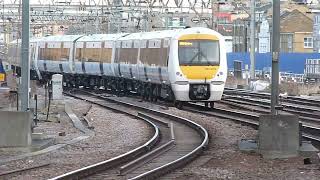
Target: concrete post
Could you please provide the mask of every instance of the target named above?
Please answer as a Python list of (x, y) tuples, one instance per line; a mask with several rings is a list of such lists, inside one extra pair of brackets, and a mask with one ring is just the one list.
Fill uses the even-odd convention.
[(299, 155), (299, 121), (298, 116), (292, 115), (261, 115), (259, 119), (259, 150), (263, 157), (268, 159), (281, 158), (285, 158), (294, 157)]
[(250, 29), (250, 65), (251, 63), (250, 70), (250, 79), (255, 79), (255, 0), (251, 0), (251, 8), (250, 12), (251, 16)]
[(54, 74), (52, 77), (52, 99), (55, 100), (59, 100), (63, 99), (62, 93), (63, 91), (62, 85), (63, 77), (61, 74)]
[(20, 94), (21, 100), (21, 111), (27, 111), (29, 108), (29, 97), (30, 77), (30, 72), (29, 51), (29, 23), (29, 11), (30, 9), (29, 4), (29, 0), (23, 0), (22, 5), (22, 35), (21, 56), (21, 78), (22, 78), (20, 86), (20, 90), (21, 96)]
[(31, 129), (32, 117), (33, 117), (31, 112), (26, 112), (4, 111), (0, 111), (0, 147), (17, 147), (30, 146), (32, 141), (31, 136)]
[(279, 90), (279, 62), (280, 42), (280, 0), (274, 0), (273, 3), (273, 10), (272, 37), (272, 80), (271, 99), (271, 113), (274, 115), (278, 114), (277, 113), (276, 106), (278, 105), (279, 97), (278, 98)]

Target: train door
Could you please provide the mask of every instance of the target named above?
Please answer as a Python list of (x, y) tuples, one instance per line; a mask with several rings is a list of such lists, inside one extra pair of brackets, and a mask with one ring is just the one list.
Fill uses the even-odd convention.
[[(38, 43), (36, 42), (32, 43), (31, 44), (30, 53), (31, 65), (31, 69), (33, 73), (37, 73), (36, 74), (32, 74), (33, 76), (37, 76), (38, 80), (42, 79), (38, 66), (37, 62), (38, 52)], [(32, 77), (35, 78), (36, 78), (36, 77)]]
[(146, 58), (147, 58), (147, 53), (146, 55), (147, 49), (147, 43), (148, 41), (143, 39), (141, 40), (140, 41), (139, 56), (137, 64), (137, 66), (139, 74), (139, 80), (144, 82), (147, 81), (148, 77), (146, 75), (147, 71), (146, 73), (146, 67), (144, 63), (143, 63)]
[(135, 79), (139, 79), (139, 73), (138, 64), (140, 53), (140, 41), (138, 40), (134, 40), (133, 44), (133, 48), (137, 51), (137, 56), (135, 57), (134, 58), (135, 61), (134, 62), (132, 65), (132, 74), (134, 78)]

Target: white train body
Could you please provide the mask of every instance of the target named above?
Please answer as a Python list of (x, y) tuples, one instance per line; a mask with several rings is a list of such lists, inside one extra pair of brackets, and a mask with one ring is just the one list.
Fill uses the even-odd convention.
[[(212, 30), (205, 28), (190, 28), (185, 29), (125, 34), (117, 34), (77, 35), (52, 36), (31, 40), (31, 48), (30, 55), (32, 63), (32, 69), (38, 77), (47, 78), (55, 73), (62, 73), (67, 84), (72, 87), (81, 85), (88, 86), (109, 86), (123, 90), (135, 90), (139, 89), (142, 93), (159, 96), (170, 96), (170, 90), (174, 100), (179, 102), (188, 101), (202, 101), (213, 102), (221, 99), (227, 75), (227, 67), (225, 43), (223, 36)], [(9, 55), (9, 62), (18, 68), (17, 58)], [(13, 42), (11, 47), (19, 48), (19, 42), (17, 45)]]

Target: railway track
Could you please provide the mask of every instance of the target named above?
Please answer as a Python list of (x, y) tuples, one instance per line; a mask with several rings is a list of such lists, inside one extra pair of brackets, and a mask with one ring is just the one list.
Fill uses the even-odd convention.
[[(128, 160), (119, 162), (115, 165), (106, 165), (107, 161), (99, 163), (101, 167), (96, 168), (96, 164), (60, 176), (53, 179), (65, 179), (84, 177), (87, 179), (153, 179), (169, 172), (185, 164), (190, 161), (203, 151), (208, 142), (208, 134), (202, 127), (186, 119), (157, 111), (140, 106), (117, 100), (116, 98), (86, 92), (80, 96), (73, 94), (68, 95), (102, 106), (111, 106), (118, 111), (123, 111), (134, 116), (134, 114), (140, 118), (146, 119), (156, 126), (161, 136), (154, 145), (154, 148), (149, 147), (149, 151), (145, 151), (137, 156)], [(257, 129), (259, 124), (258, 121), (260, 115), (250, 113), (220, 108), (216, 108), (212, 110), (207, 109), (202, 105), (191, 103), (184, 109), (191, 112), (232, 120), (243, 124), (252, 126)], [(305, 124), (301, 126), (301, 136), (318, 144), (320, 143), (320, 128), (310, 125)], [(261, 113), (268, 113), (268, 110), (255, 111)], [(193, 132), (190, 132), (190, 127), (193, 127)], [(128, 108), (123, 109), (123, 105)], [(182, 132), (188, 132), (187, 134)]]
[[(307, 106), (320, 107), (320, 100), (313, 99), (300, 97), (292, 96), (280, 96), (280, 101), (284, 102), (289, 103)], [(229, 88), (225, 88), (224, 93), (226, 95), (238, 95), (247, 96), (264, 99), (270, 99), (271, 97), (270, 93), (254, 92), (253, 92), (249, 90), (241, 89)]]
[(149, 123), (153, 128), (155, 132), (154, 136), (145, 144), (131, 151), (117, 157), (107, 160), (52, 178), (53, 179), (77, 179), (81, 178), (92, 179), (152, 179), (158, 177), (184, 165), (198, 156), (204, 150), (208, 143), (208, 133), (203, 127), (187, 119), (151, 109), (117, 100), (99, 95), (83, 91), (79, 94), (80, 91), (76, 90), (71, 93), (65, 93), (66, 95), (86, 101), (118, 112), (123, 113), (135, 118), (139, 118)]
[[(250, 99), (240, 97), (227, 97), (231, 99), (224, 99), (220, 101), (219, 102), (219, 103), (245, 110), (259, 113), (260, 114), (266, 114), (270, 113), (270, 107), (269, 103), (265, 104), (261, 101), (255, 100), (250, 101)], [(308, 109), (304, 109), (300, 107), (299, 109), (294, 109), (282, 108), (284, 109), (279, 112), (285, 113), (285, 112), (298, 115), (301, 121), (305, 123), (311, 123), (315, 124), (319, 124), (320, 127), (320, 111), (315, 109), (316, 110)]]
[[(247, 112), (243, 112), (235, 110), (231, 110), (222, 108), (218, 108), (212, 109), (206, 108), (202, 105), (194, 103), (189, 103), (187, 107), (184, 109), (190, 112), (198, 113), (204, 115), (221, 118), (228, 119), (236, 122), (254, 127), (256, 129), (258, 129), (259, 125), (259, 115), (257, 114), (252, 114)], [(301, 136), (306, 139), (311, 141), (317, 144), (320, 144), (320, 127), (314, 126), (313, 125), (301, 124)]]
[[(234, 90), (236, 89), (229, 90), (227, 89), (223, 98), (220, 102), (221, 103), (247, 110), (260, 113), (261, 114), (268, 113), (270, 110), (270, 95), (266, 93), (260, 93), (252, 92), (245, 90)], [(288, 98), (294, 98), (295, 100), (289, 101), (282, 99), (280, 100), (285, 103), (280, 104), (283, 106), (282, 112), (285, 112), (298, 115), (304, 123), (312, 123), (315, 125), (320, 123), (320, 101), (317, 103), (313, 102), (317, 100), (311, 100), (313, 104), (309, 103), (309, 99), (299, 100), (299, 103), (295, 99), (298, 97), (293, 97), (289, 96)], [(258, 97), (260, 99), (254, 99)], [(297, 99), (303, 99), (302, 97)]]
[[(202, 104), (188, 103), (188, 107), (183, 109), (198, 113), (205, 114), (211, 116), (228, 119), (241, 123), (251, 126), (257, 129), (259, 124), (259, 114), (270, 114), (270, 104), (266, 101), (259, 103), (254, 103), (257, 101), (245, 101), (247, 100), (240, 101), (235, 98), (229, 101), (222, 100), (218, 102), (224, 104), (225, 104), (237, 107), (245, 110), (247, 112), (214, 107), (216, 108), (212, 109), (205, 108)], [(313, 107), (313, 108), (308, 107), (304, 109), (304, 107), (294, 106), (287, 105), (294, 108), (287, 110), (287, 112), (299, 115), (302, 124), (301, 129), (304, 138), (312, 141), (320, 145), (320, 114), (317, 113), (318, 109)], [(248, 113), (248, 110), (257, 113)], [(251, 106), (256, 106), (261, 108), (254, 108)]]

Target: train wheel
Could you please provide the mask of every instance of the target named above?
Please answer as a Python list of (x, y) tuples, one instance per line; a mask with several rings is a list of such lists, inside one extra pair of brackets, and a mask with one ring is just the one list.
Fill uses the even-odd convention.
[(154, 85), (152, 85), (151, 88), (151, 100), (152, 102), (156, 102), (157, 100), (157, 87)]
[(210, 108), (213, 109), (214, 109), (214, 102), (212, 102), (214, 101), (210, 102)]
[(148, 96), (147, 97), (148, 101), (152, 102), (153, 100), (153, 94), (151, 85), (149, 85), (147, 90)]
[(153, 89), (152, 85), (148, 85), (148, 93), (150, 102), (153, 102), (154, 97), (153, 94)]
[(148, 88), (146, 84), (144, 85), (143, 86), (143, 99), (147, 101), (148, 101)]
[(154, 102), (157, 102), (159, 96), (158, 93), (158, 88), (159, 87), (155, 86), (153, 91), (154, 95)]
[(181, 110), (183, 107), (183, 102), (179, 101), (176, 101), (175, 100), (174, 105), (176, 108)]
[(206, 108), (210, 107), (209, 106), (209, 103), (207, 102), (204, 103)]

